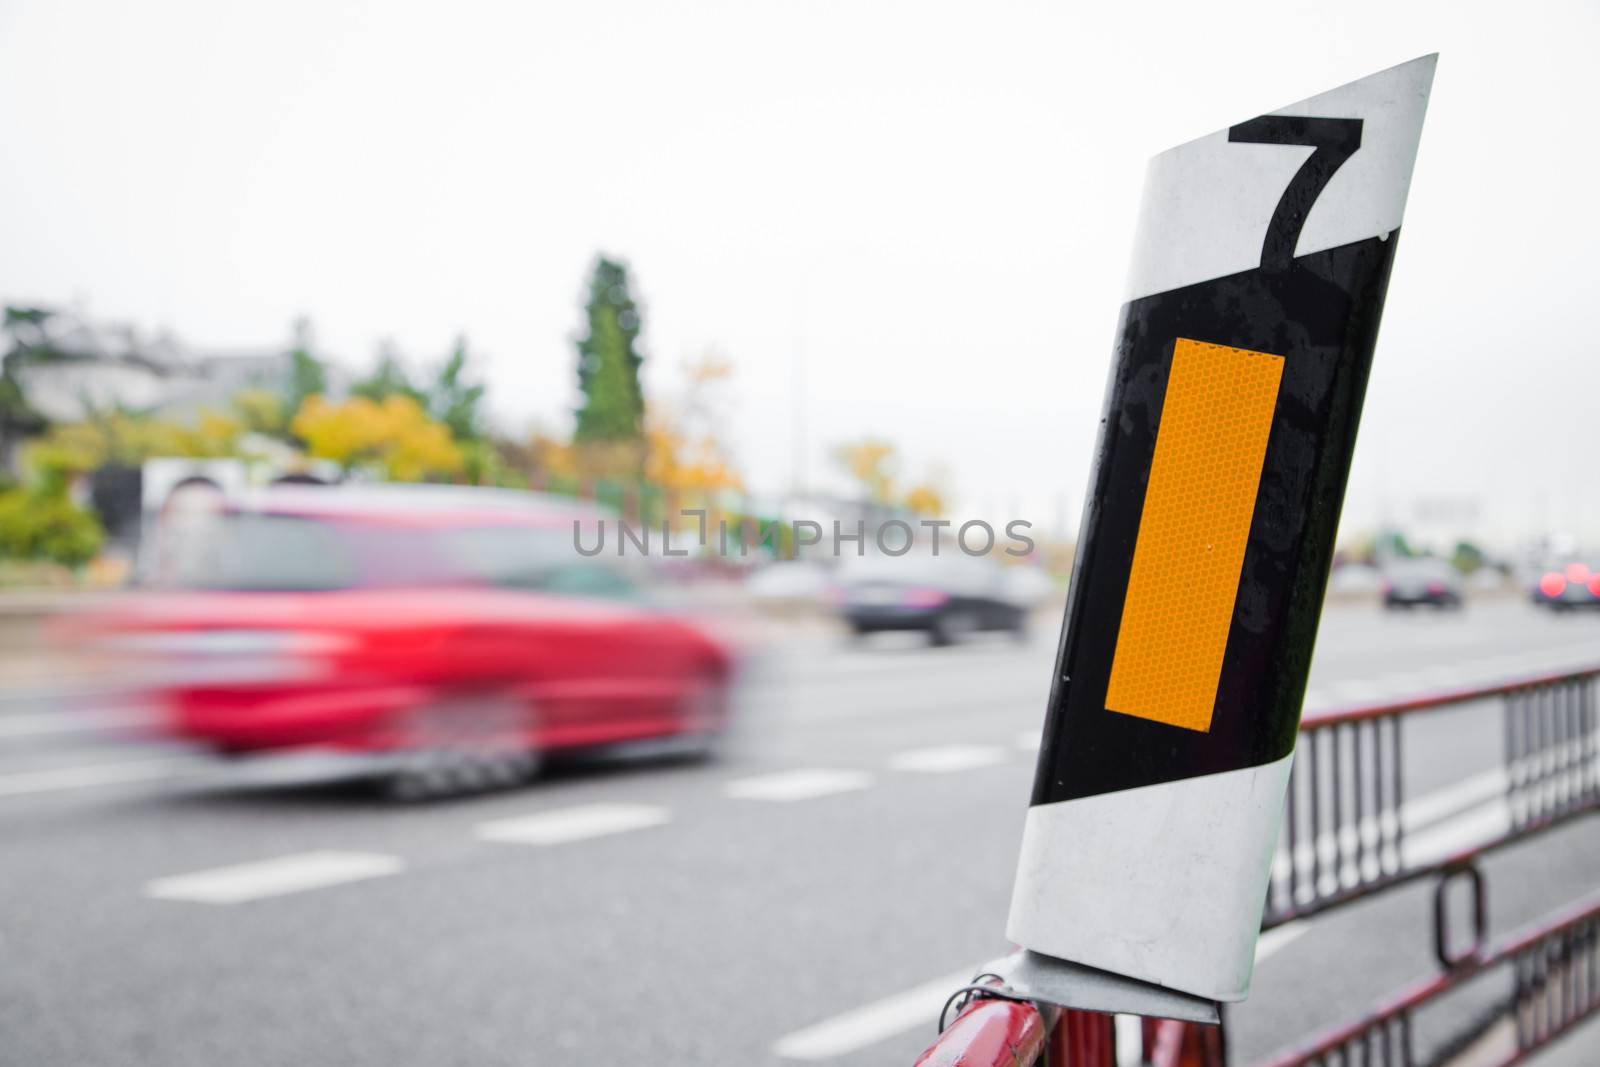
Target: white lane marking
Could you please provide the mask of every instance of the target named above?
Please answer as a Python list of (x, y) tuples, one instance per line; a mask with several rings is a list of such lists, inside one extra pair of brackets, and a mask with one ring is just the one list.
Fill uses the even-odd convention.
[(863, 1049), (917, 1026), (927, 1026), (931, 1035), (936, 1016), (952, 992), (967, 984), (975, 972), (969, 969), (934, 980), (877, 1001), (869, 1003), (783, 1036), (774, 1044), (774, 1053), (781, 1058), (809, 1061), (825, 1060)]
[(201, 766), (200, 761), (184, 758), (153, 759), (117, 761), (112, 763), (55, 768), (0, 775), (0, 798), (54, 791), (158, 780), (180, 776)]
[(615, 803), (596, 803), (489, 821), (476, 826), (475, 833), (479, 839), (497, 842), (545, 846), (562, 844), (662, 825), (672, 820), (670, 810), (658, 806)]
[(922, 773), (947, 773), (993, 765), (1003, 762), (1006, 757), (1004, 750), (996, 746), (954, 744), (909, 750), (895, 754), (888, 760), (892, 770)]
[(152, 725), (159, 720), (152, 708), (126, 708), (121, 709), (90, 712), (40, 712), (0, 715), (0, 738), (30, 737), (77, 733), (115, 732)]
[(862, 771), (816, 768), (787, 771), (729, 781), (723, 785), (723, 794), (731, 798), (783, 802), (792, 802), (865, 789), (872, 784), (872, 776)]
[(1259, 965), (1308, 931), (1309, 923), (1303, 920), (1297, 920), (1274, 928), (1261, 934), (1258, 938), (1255, 954), (1255, 963)]
[[(1419, 833), (1437, 826), (1447, 842), (1460, 832), (1445, 826), (1457, 815), (1468, 819), (1468, 825), (1480, 825), (1483, 817), (1464, 814), (1484, 804), (1503, 805), (1508, 780), (1504, 770), (1495, 768), (1477, 774), (1446, 787), (1430, 792), (1403, 804), (1400, 813), (1400, 823), (1406, 835), (1404, 859), (1413, 860)], [(1364, 861), (1370, 867), (1378, 862), (1377, 850), (1380, 844), (1380, 822), (1369, 814), (1357, 824), (1321, 832), (1314, 843), (1324, 879), (1334, 878), (1334, 860), (1341, 857), (1345, 875), (1354, 875), (1353, 864), (1359, 841), (1369, 852)], [(1295, 849), (1295, 861), (1303, 878), (1310, 878), (1313, 842), (1301, 842)], [(1274, 860), (1274, 876), (1281, 880), (1288, 877), (1290, 858), (1286, 847), (1281, 846)], [(1384, 834), (1393, 834), (1395, 816), (1386, 812), (1381, 820)]]
[(1503, 768), (1494, 768), (1471, 776), (1447, 787), (1430, 792), (1404, 804), (1401, 813), (1401, 824), (1408, 833), (1419, 830), (1454, 814), (1504, 796), (1509, 786), (1507, 774)]
[(1017, 734), (1014, 739), (1014, 747), (1020, 751), (1037, 752), (1041, 746), (1041, 730), (1025, 730)]
[[(779, 1057), (800, 1060), (822, 1060), (849, 1054), (887, 1039), (914, 1027), (930, 1025), (952, 992), (969, 983), (971, 976), (981, 969), (982, 964), (843, 1013), (782, 1037), (773, 1048)], [(1262, 934), (1257, 943), (1255, 959), (1258, 965), (1307, 932), (1310, 923), (1296, 920)], [(1118, 1023), (1125, 1028), (1124, 1018), (1138, 1022), (1136, 1016), (1118, 1016)]]
[(145, 893), (148, 897), (221, 905), (238, 903), (395, 874), (403, 868), (403, 861), (396, 857), (378, 854), (327, 850), (302, 853), (261, 861), (216, 868), (158, 879), (146, 884)]
[(1418, 866), (1436, 862), (1466, 848), (1475, 846), (1506, 833), (1512, 828), (1510, 814), (1502, 800), (1497, 799), (1479, 808), (1446, 821), (1406, 839), (1403, 846), (1403, 858), (1407, 866)]

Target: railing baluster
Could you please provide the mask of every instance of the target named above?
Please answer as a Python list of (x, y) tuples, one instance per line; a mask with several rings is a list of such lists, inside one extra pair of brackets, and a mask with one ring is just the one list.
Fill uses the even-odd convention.
[(1542, 786), (1542, 711), (1544, 696), (1542, 691), (1535, 689), (1528, 692), (1525, 714), (1525, 763), (1526, 767), (1525, 788), (1529, 821), (1536, 821), (1540, 817), (1542, 802), (1541, 794)]
[(1320, 802), (1319, 747), (1320, 729), (1307, 732), (1304, 739), (1310, 759), (1309, 786), (1311, 823), (1308, 838), (1311, 855), (1311, 898), (1313, 902), (1322, 895), (1321, 878)]
[(1388, 824), (1388, 811), (1384, 803), (1384, 740), (1383, 736), (1384, 718), (1373, 719), (1373, 741), (1374, 763), (1373, 777), (1375, 806), (1374, 817), (1376, 833), (1376, 853), (1377, 871), (1380, 878), (1386, 876), (1390, 870), (1387, 860), (1389, 835)]
[(1340, 729), (1343, 724), (1335, 724), (1330, 731), (1331, 766), (1330, 771), (1332, 831), (1334, 848), (1333, 867), (1334, 884), (1336, 892), (1344, 887), (1344, 860), (1342, 807), (1341, 744)]
[(1502, 704), (1505, 732), (1505, 771), (1507, 780), (1506, 800), (1511, 816), (1512, 826), (1519, 826), (1523, 820), (1521, 797), (1522, 767), (1521, 734), (1520, 716), (1523, 702), (1520, 691), (1513, 690), (1505, 695)]
[(1366, 881), (1365, 854), (1365, 839), (1363, 823), (1363, 780), (1362, 767), (1363, 757), (1361, 740), (1364, 723), (1357, 721), (1351, 725), (1353, 780), (1353, 822), (1355, 834), (1355, 881), (1358, 886)]
[(1403, 818), (1404, 799), (1403, 784), (1403, 769), (1402, 726), (1401, 715), (1391, 715), (1393, 748), (1393, 780), (1392, 801), (1395, 817), (1394, 849), (1396, 871), (1404, 867), (1404, 857), (1403, 853), (1405, 830)]

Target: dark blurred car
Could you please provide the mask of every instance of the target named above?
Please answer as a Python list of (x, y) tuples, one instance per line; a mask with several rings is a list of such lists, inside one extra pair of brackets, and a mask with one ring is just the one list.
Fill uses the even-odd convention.
[(836, 597), (842, 617), (855, 635), (889, 631), (913, 631), (925, 633), (932, 645), (951, 645), (978, 631), (1004, 631), (1024, 636), (1033, 598), (1020, 591), (1005, 569), (987, 558), (968, 556), (955, 549), (940, 555), (875, 556), (848, 562), (841, 570)]
[(1584, 607), (1600, 607), (1600, 573), (1579, 562), (1573, 562), (1544, 573), (1532, 589), (1532, 599), (1535, 603), (1560, 611)]
[(534, 496), (483, 490), (276, 488), (214, 517), (208, 531), (185, 530), (185, 549), (170, 590), (139, 593), (88, 621), (79, 637), (140, 660), (156, 681), (166, 732), (231, 754), (315, 747), (394, 757), (388, 771), (398, 793), (420, 796), (525, 777), (541, 753), (671, 736), (707, 748), (727, 723), (732, 651), (701, 628), (654, 608), (618, 560), (584, 556), (575, 550), (573, 523), (583, 523), (591, 545), (598, 511)]
[(1458, 571), (1446, 561), (1426, 558), (1394, 561), (1384, 568), (1382, 589), (1384, 606), (1393, 609), (1402, 609), (1420, 606), (1455, 609), (1463, 605), (1463, 581)]

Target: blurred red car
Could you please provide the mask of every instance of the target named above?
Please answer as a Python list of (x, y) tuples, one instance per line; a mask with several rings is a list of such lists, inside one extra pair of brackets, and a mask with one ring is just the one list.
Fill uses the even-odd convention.
[(316, 747), (394, 756), (389, 778), (399, 794), (421, 795), (503, 783), (528, 775), (542, 753), (658, 738), (677, 738), (690, 750), (708, 750), (727, 722), (733, 659), (730, 648), (700, 627), (654, 607), (623, 560), (577, 552), (573, 524), (584, 527), (584, 544), (593, 546), (600, 510), (523, 493), (433, 487), (281, 487), (183, 529), (180, 545), (165, 544), (168, 589), (136, 594), (88, 621), (78, 639), (141, 660), (155, 680), (166, 732), (231, 753)]

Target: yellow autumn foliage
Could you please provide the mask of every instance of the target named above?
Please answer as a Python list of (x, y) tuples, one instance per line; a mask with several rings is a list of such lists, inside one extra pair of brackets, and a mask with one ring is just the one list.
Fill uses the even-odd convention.
[(934, 517), (943, 515), (945, 508), (943, 496), (935, 486), (924, 484), (913, 487), (905, 496), (903, 503), (906, 508), (916, 515)]
[(729, 462), (719, 442), (709, 437), (689, 438), (668, 418), (651, 418), (646, 430), (647, 450), (645, 465), (645, 481), (668, 491), (702, 493), (742, 488), (742, 479)]
[(417, 481), (434, 476), (460, 473), (466, 460), (446, 426), (431, 419), (415, 399), (395, 393), (378, 402), (360, 396), (333, 403), (316, 394), (307, 398), (290, 424), (291, 431), (305, 443), (309, 456), (333, 461), (348, 469), (365, 463), (380, 466), (390, 480)]

